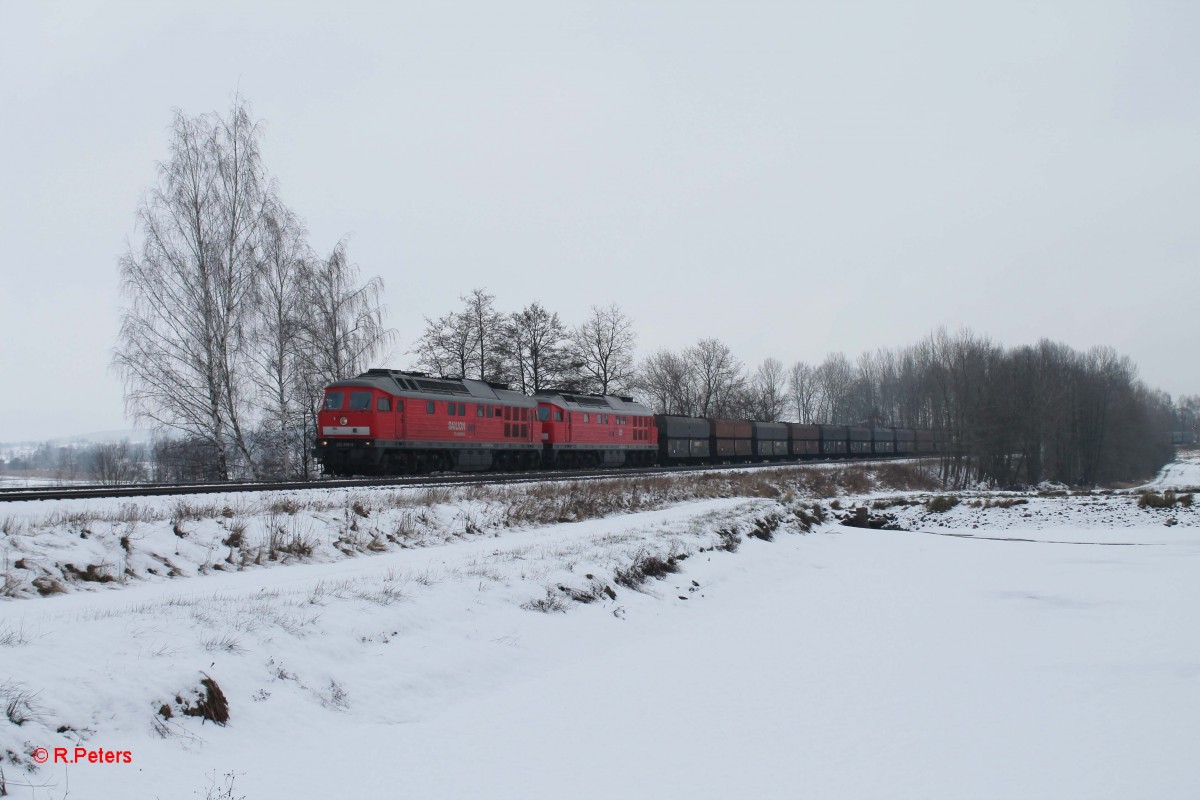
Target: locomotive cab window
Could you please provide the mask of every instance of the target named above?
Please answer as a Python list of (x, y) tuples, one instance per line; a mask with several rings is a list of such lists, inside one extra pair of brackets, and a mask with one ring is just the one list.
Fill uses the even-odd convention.
[(557, 422), (563, 422), (563, 411), (555, 409), (554, 414), (554, 420)]
[(589, 414), (584, 412), (583, 416), (583, 420), (584, 424), (589, 422)]
[(329, 410), (339, 410), (343, 407), (344, 399), (344, 392), (331, 392), (326, 395), (324, 405), (324, 409)]
[(377, 399), (376, 410), (380, 412), (391, 412), (391, 399), (388, 397), (381, 397)]
[(477, 417), (483, 418), (485, 414), (485, 407), (481, 405), (477, 405), (476, 408), (477, 413)]
[(426, 413), (432, 416), (435, 412), (435, 403), (432, 401), (428, 401), (426, 404)]
[(455, 403), (447, 403), (447, 412), (450, 417), (456, 415), (456, 408)]
[(539, 407), (537, 411), (537, 420), (544, 422), (550, 420), (550, 409), (546, 407)]
[(368, 391), (354, 391), (350, 393), (350, 399), (349, 406), (350, 410), (370, 410), (371, 404), (372, 393)]

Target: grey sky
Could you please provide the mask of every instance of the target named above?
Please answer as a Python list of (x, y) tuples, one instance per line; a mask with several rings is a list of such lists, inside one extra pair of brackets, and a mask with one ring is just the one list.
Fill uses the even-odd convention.
[(117, 257), (135, 233), (134, 210), (166, 150), (170, 110), (225, 110), (238, 87), (265, 124), (264, 159), (322, 251), (349, 234), (351, 258), (368, 274), (380, 274), (400, 344), (387, 365), (405, 367), (424, 315), (444, 314), (471, 288), (485, 285), (507, 311), (537, 299), (575, 324), (593, 303), (619, 302), (636, 322), (643, 353), (717, 335), (750, 365), (771, 354), (787, 362), (911, 343), (938, 326), (968, 326), (1011, 346), (1049, 336), (1080, 348), (1106, 343), (1135, 358), (1147, 383), (1176, 394), (1200, 392), (1198, 297), (1200, 240), (1200, 3), (620, 3), (604, 2), (376, 4), (83, 2), (0, 4), (0, 235), (4, 277), (0, 287), (0, 442), (125, 427), (120, 384), (107, 368), (118, 325)]

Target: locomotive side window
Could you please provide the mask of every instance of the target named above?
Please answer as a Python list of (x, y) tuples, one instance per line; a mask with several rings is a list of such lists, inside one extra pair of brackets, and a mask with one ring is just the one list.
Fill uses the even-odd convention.
[(584, 424), (589, 422), (589, 414), (584, 412), (583, 416), (583, 420)]
[(466, 407), (465, 403), (458, 403), (458, 416), (466, 416)]
[(354, 391), (350, 393), (350, 401), (349, 406), (350, 410), (370, 410), (371, 406), (371, 400), (372, 394), (368, 391)]
[(426, 404), (426, 413), (432, 416), (435, 412), (435, 403), (432, 401), (428, 401)]
[(391, 412), (391, 399), (387, 397), (378, 398), (376, 407), (378, 412)]
[(331, 392), (326, 395), (324, 405), (324, 409), (329, 410), (339, 410), (343, 407), (344, 397), (344, 392)]
[(480, 405), (476, 406), (477, 413), (477, 417), (483, 418), (485, 414), (484, 406)]
[(486, 416), (489, 418), (493, 418), (493, 407), (489, 406), (486, 409)]
[(539, 407), (537, 410), (537, 419), (544, 422), (549, 420), (550, 417), (549, 408), (545, 407)]
[(557, 422), (563, 422), (563, 411), (555, 409), (554, 414), (554, 420)]
[(454, 416), (456, 413), (456, 407), (455, 403), (451, 402), (447, 404), (447, 412), (449, 416)]

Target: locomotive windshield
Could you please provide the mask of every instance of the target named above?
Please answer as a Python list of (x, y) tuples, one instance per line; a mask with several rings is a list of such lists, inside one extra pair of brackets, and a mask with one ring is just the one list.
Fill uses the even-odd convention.
[(344, 392), (330, 392), (325, 396), (324, 409), (327, 410), (338, 410), (343, 407), (344, 397)]
[(350, 395), (350, 402), (349, 406), (351, 410), (370, 410), (372, 395), (370, 391), (353, 391)]
[(548, 407), (543, 407), (538, 408), (537, 412), (538, 420), (543, 422), (549, 420), (550, 411)]

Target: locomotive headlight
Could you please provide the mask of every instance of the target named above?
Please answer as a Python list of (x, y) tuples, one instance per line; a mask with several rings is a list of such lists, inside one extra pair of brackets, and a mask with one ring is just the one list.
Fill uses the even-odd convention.
[(319, 445), (322, 446), (328, 446), (328, 440), (320, 440)]

